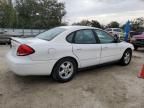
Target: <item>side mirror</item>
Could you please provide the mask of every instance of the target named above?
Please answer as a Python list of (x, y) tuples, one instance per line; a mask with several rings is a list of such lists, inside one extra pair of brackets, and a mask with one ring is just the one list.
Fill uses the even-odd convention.
[(117, 43), (120, 41), (118, 36), (116, 35), (114, 35), (114, 42)]

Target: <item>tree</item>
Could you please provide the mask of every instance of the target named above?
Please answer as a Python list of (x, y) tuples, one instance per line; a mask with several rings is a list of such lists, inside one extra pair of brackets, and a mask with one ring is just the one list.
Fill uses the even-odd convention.
[(97, 21), (96, 20), (92, 20), (91, 22), (91, 26), (94, 27), (101, 28), (101, 24)]
[(65, 4), (63, 3), (58, 2), (58, 0), (15, 0), (15, 4), (13, 6), (12, 1), (13, 0), (0, 0), (0, 27), (5, 28), (5, 27), (14, 28), (14, 27), (21, 28), (50, 28), (61, 25), (64, 25), (64, 23), (62, 23), (62, 19), (63, 17), (66, 13), (65, 8)]
[(119, 28), (120, 26), (120, 24), (118, 22), (114, 21), (113, 21), (106, 26), (109, 28)]
[(21, 26), (25, 25), (26, 28), (41, 28), (39, 27), (44, 28), (49, 28), (61, 25), (63, 16), (66, 14), (65, 7), (64, 3), (60, 3), (56, 0), (16, 0), (16, 9), (19, 14), (19, 20), (22, 20), (19, 22), (21, 22), (19, 26), (21, 27)]
[(0, 27), (13, 27), (14, 26), (16, 21), (15, 18), (15, 11), (10, 1), (9, 2), (6, 0), (0, 0)]
[(82, 20), (82, 21), (75, 23), (71, 24), (74, 25), (76, 25), (89, 26), (100, 28), (101, 28), (105, 27), (101, 25), (98, 21), (94, 20), (91, 21), (87, 20)]
[(131, 21), (131, 26), (133, 31), (142, 32), (144, 31), (144, 18), (142, 16), (141, 18), (137, 18)]
[(87, 20), (83, 20), (77, 23), (73, 23), (72, 25), (78, 25), (87, 26), (91, 26), (91, 22)]

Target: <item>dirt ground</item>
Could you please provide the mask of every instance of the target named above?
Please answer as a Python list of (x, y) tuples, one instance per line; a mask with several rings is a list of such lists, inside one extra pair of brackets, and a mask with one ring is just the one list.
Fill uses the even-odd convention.
[(40, 76), (22, 77), (14, 75), (13, 73), (8, 71), (7, 66), (5, 62), (5, 55), (10, 47), (0, 46), (0, 108), (144, 108), (144, 79), (137, 78), (137, 74), (141, 69), (144, 62), (144, 49), (140, 49), (139, 51), (135, 51), (133, 57), (131, 64), (128, 66), (124, 67), (114, 64), (98, 67), (92, 69), (80, 71), (72, 81), (67, 83), (61, 84), (53, 81), (50, 77), (46, 76)]

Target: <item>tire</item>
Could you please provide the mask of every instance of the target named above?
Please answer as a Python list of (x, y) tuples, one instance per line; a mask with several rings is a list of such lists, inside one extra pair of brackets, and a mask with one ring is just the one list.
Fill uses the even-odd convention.
[(56, 64), (53, 69), (52, 76), (52, 77), (55, 81), (60, 82), (62, 83), (67, 82), (71, 80), (72, 80), (75, 75), (75, 74), (77, 71), (77, 66), (76, 62), (72, 59), (68, 58), (64, 58), (64, 59), (59, 60)]
[(132, 50), (131, 49), (127, 49), (124, 53), (123, 56), (120, 61), (120, 64), (124, 66), (128, 65), (131, 61), (132, 55)]
[(134, 46), (134, 50), (137, 50), (138, 48), (138, 46)]

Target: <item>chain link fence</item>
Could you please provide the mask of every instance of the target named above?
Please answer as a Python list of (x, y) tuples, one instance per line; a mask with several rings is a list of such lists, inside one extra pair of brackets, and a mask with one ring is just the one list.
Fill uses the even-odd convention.
[(17, 36), (34, 36), (39, 34), (47, 30), (43, 29), (18, 29), (4, 28), (0, 28), (0, 34), (6, 35)]

